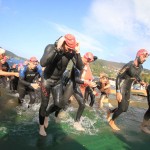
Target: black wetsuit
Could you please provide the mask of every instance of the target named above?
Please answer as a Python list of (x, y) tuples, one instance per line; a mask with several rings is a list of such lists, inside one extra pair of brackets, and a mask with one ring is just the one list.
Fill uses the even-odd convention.
[(87, 86), (85, 90), (84, 99), (86, 101), (88, 101), (89, 97), (89, 95), (91, 100), (89, 105), (92, 107), (95, 101), (95, 95), (93, 93), (94, 88), (92, 88), (88, 86)]
[[(100, 90), (102, 87), (102, 83), (99, 81), (93, 80), (93, 82), (95, 82), (97, 86), (94, 88), (90, 88), (92, 87), (87, 86), (85, 90), (85, 96), (84, 94), (85, 101), (88, 101), (90, 95), (91, 100), (89, 105), (92, 107), (95, 101), (95, 95), (93, 93), (94, 89), (96, 88)], [(106, 95), (106, 93), (102, 92), (101, 93), (101, 97)]]
[(69, 98), (73, 95), (77, 101), (79, 105), (79, 106), (75, 120), (76, 121), (80, 121), (80, 118), (84, 110), (85, 106), (85, 104), (83, 96), (81, 92), (79, 84), (84, 84), (84, 80), (83, 82), (80, 78), (80, 74), (81, 75), (79, 70), (74, 66), (73, 67), (71, 71), (70, 81), (69, 79), (68, 83), (69, 82), (66, 87), (64, 93), (63, 97), (64, 103), (65, 105), (68, 102)]
[[(40, 61), (41, 66), (46, 68), (45, 69), (42, 77), (41, 88), (41, 94), (42, 98), (41, 105), (39, 112), (39, 119), (40, 125), (43, 125), (44, 123), (44, 118), (50, 114), (59, 110), (64, 107), (64, 103), (62, 99), (63, 93), (63, 88), (61, 80), (63, 74), (70, 60), (73, 59), (75, 60), (76, 67), (80, 70), (81, 70), (83, 65), (82, 62), (80, 54), (76, 54), (73, 50), (73, 53), (66, 52), (60, 51), (57, 50), (54, 44), (49, 44), (45, 49), (44, 53)], [(50, 107), (49, 107), (47, 111), (47, 108), (49, 101), (50, 94), (52, 94), (52, 98), (54, 99), (50, 99), (51, 103)]]
[(144, 119), (148, 121), (150, 118), (150, 85), (148, 85), (147, 89), (146, 92), (147, 90), (147, 95), (148, 105), (148, 109), (144, 115)]
[(115, 120), (122, 112), (126, 112), (128, 109), (130, 96), (131, 86), (134, 80), (135, 82), (135, 80), (139, 82), (141, 81), (140, 75), (142, 70), (143, 70), (143, 67), (140, 63), (139, 67), (137, 67), (135, 66), (133, 61), (131, 61), (128, 63), (120, 70), (118, 75), (116, 79), (116, 91), (119, 90), (120, 90), (122, 95), (122, 99), (121, 102), (118, 102), (118, 108), (113, 110), (114, 114), (113, 112), (112, 120)]
[[(10, 90), (13, 91), (17, 91), (18, 84), (19, 78), (20, 77), (12, 76), (10, 78)], [(18, 72), (18, 68), (16, 67), (17, 68), (12, 68), (11, 67), (10, 72)]]
[[(8, 86), (7, 77), (8, 76), (0, 76), (0, 85), (2, 83), (4, 87), (7, 87)], [(1, 64), (2, 68), (2, 71), (9, 72), (10, 70), (9, 64), (6, 62), (3, 64)]]
[(8, 72), (10, 68), (8, 63), (6, 61), (3, 65), (2, 63), (2, 71), (4, 71)]
[(30, 97), (30, 101), (29, 104), (33, 104), (35, 101), (36, 97), (34, 88), (31, 85), (32, 82), (33, 84), (35, 79), (38, 75), (39, 77), (42, 76), (42, 69), (40, 65), (38, 65), (35, 69), (31, 70), (28, 66), (23, 66), (20, 71), (19, 76), (18, 89), (19, 97), (18, 99), (19, 103), (22, 103), (24, 100), (25, 95), (28, 93)]

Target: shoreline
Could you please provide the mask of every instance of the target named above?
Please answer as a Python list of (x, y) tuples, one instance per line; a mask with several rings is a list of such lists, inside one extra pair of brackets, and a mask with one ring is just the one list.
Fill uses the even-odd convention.
[[(135, 90), (131, 89), (131, 94), (135, 95), (142, 96), (146, 97), (147, 95), (146, 90)], [(116, 94), (116, 90), (112, 89), (111, 90), (111, 94)]]
[[(14, 107), (19, 104), (17, 102), (17, 97), (15, 97), (12, 95), (7, 94), (8, 91), (3, 88), (1, 88), (1, 99), (5, 99), (1, 101), (1, 105), (5, 105), (5, 103), (9, 103), (4, 107), (10, 107), (10, 106)], [(140, 108), (147, 109), (148, 107), (147, 101), (141, 102), (130, 99), (130, 102), (129, 106), (134, 107)], [(118, 106), (118, 103), (116, 99), (114, 98), (109, 98), (111, 97), (104, 99), (103, 103), (109, 103), (114, 107)], [(132, 90), (132, 94), (135, 95), (142, 96), (144, 95), (141, 95), (141, 92), (145, 94), (146, 93), (146, 90), (136, 90)], [(78, 106), (78, 104), (74, 97), (72, 96), (70, 99), (73, 106), (78, 107), (77, 104)], [(115, 93), (115, 90), (111, 90), (111, 94), (115, 95), (116, 91)], [(96, 104), (99, 98), (99, 96), (97, 96), (96, 99)], [(145, 91), (145, 93), (143, 92)], [(145, 95), (144, 96), (145, 98)]]
[[(130, 101), (129, 107), (134, 107), (138, 108), (147, 109), (148, 108), (148, 104), (144, 102), (140, 102), (131, 100)], [(118, 104), (117, 100), (113, 99), (107, 99), (109, 98), (106, 99), (102, 102), (107, 103), (109, 103), (113, 106), (115, 107), (119, 105)]]

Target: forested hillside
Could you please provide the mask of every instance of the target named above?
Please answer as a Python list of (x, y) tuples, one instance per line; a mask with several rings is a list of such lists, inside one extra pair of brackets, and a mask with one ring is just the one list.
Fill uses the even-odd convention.
[[(108, 77), (115, 78), (116, 78), (118, 71), (123, 67), (121, 66), (125, 65), (125, 63), (117, 62), (115, 62), (100, 59), (96, 60), (95, 62), (93, 62), (90, 64), (91, 68), (92, 71), (94, 76), (99, 76), (100, 72), (104, 72), (108, 74), (110, 76)], [(11, 61), (16, 61), (14, 62), (23, 61), (26, 59), (24, 58), (23, 58), (19, 56), (18, 56), (10, 51), (6, 50), (6, 55), (10, 57), (11, 59)], [(150, 70), (146, 69), (144, 69), (143, 74), (142, 72), (142, 76), (141, 74), (143, 80), (150, 83)], [(68, 69), (71, 69), (72, 63), (71, 61), (68, 66)]]

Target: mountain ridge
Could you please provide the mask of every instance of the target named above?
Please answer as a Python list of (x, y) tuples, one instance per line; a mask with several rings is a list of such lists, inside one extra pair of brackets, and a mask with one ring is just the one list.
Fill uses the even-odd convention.
[[(90, 64), (92, 72), (94, 76), (99, 76), (99, 75), (100, 72), (104, 72), (108, 74), (111, 77), (116, 77), (116, 76), (118, 72), (126, 63), (120, 62), (111, 61), (102, 59), (97, 59), (97, 60)], [(6, 55), (10, 57), (11, 61), (11, 65), (13, 62), (17, 63), (21, 62), (21, 63), (26, 60), (28, 59), (19, 56), (12, 52), (8, 50), (6, 50)], [(150, 74), (150, 70), (144, 68), (144, 74)], [(71, 62), (68, 68), (70, 69), (71, 67)]]

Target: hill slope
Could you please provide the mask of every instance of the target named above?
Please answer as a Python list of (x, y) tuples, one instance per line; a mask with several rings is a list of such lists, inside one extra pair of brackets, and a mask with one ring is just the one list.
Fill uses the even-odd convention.
[[(116, 62), (115, 62), (99, 59), (94, 62), (90, 64), (91, 68), (92, 71), (94, 76), (99, 76), (100, 71), (101, 72), (104, 72), (108, 74), (110, 76), (108, 77), (116, 78), (116, 76), (118, 72), (125, 64), (126, 63)], [(10, 51), (6, 50), (6, 55), (10, 57), (9, 62), (10, 64), (23, 62), (23, 61), (27, 59), (19, 56), (18, 56)], [(143, 79), (148, 82), (150, 82), (150, 70), (146, 69), (144, 69), (143, 74), (145, 75), (142, 75)], [(70, 69), (72, 65), (72, 62), (70, 62), (68, 66), (68, 69)]]
[(6, 56), (10, 56), (8, 57), (13, 58), (20, 60), (27, 60), (25, 58), (18, 56), (10, 51), (8, 50), (6, 50)]

